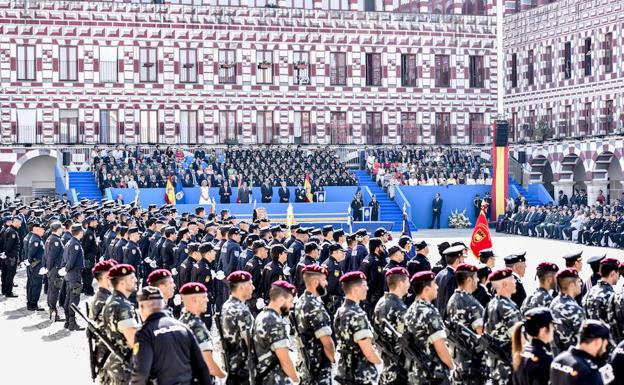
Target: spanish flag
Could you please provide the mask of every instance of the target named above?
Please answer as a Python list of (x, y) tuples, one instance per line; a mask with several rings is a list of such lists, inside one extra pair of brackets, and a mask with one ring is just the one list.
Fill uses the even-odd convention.
[(172, 183), (171, 178), (172, 177), (169, 177), (166, 185), (165, 194), (165, 200), (167, 204), (175, 204), (176, 202), (175, 193), (175, 189)]
[(304, 182), (304, 188), (306, 195), (306, 201), (309, 202), (313, 202), (314, 197), (311, 191), (312, 188), (311, 183), (311, 178), (309, 173), (306, 173), (305, 179)]
[(470, 248), (474, 255), (477, 259), (480, 251), (491, 248), (492, 246), (491, 234), (490, 233), (488, 223), (483, 206), (475, 225), (471, 238)]

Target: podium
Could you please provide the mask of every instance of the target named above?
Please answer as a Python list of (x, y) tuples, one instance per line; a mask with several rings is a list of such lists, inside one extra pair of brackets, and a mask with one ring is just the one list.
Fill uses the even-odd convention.
[(361, 208), (362, 212), (362, 221), (366, 222), (370, 222), (371, 220), (372, 209), (370, 206), (366, 206)]
[(314, 193), (315, 198), (315, 202), (320, 203), (324, 203), (326, 200), (326, 195), (325, 191), (318, 191)]

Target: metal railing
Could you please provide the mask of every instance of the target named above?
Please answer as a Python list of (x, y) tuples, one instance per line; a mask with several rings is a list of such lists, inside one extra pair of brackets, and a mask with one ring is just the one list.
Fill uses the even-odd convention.
[(118, 63), (115, 59), (115, 61), (99, 61), (99, 78), (100, 82), (105, 83), (118, 82)]

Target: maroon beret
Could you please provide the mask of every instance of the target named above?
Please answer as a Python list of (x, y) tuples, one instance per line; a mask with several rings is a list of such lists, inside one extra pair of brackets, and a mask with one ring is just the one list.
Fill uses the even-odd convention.
[(366, 280), (366, 276), (363, 272), (359, 271), (353, 271), (345, 274), (340, 277), (339, 282), (342, 283), (351, 282), (361, 280)]
[(386, 271), (385, 276), (387, 277), (391, 275), (403, 275), (407, 277), (409, 276), (409, 273), (406, 268), (402, 267), (395, 267)]
[(294, 296), (296, 295), (296, 287), (287, 281), (279, 280), (272, 283), (272, 287), (278, 287), (284, 289), (288, 291)]
[(313, 273), (324, 274), (326, 277), (328, 274), (326, 267), (318, 265), (313, 264), (309, 265), (303, 266), (302, 273)]
[(551, 272), (555, 273), (559, 271), (559, 270), (558, 266), (554, 263), (550, 262), (541, 262), (537, 267), (537, 272)]
[(614, 258), (608, 257), (609, 258), (604, 258), (600, 263), (600, 265), (610, 264), (611, 265), (619, 266), (619, 264), (620, 264), (618, 260)]
[(474, 265), (465, 263), (462, 263), (458, 265), (455, 271), (458, 272), (465, 272), (474, 273), (478, 272), (478, 268)]
[(149, 285), (153, 285), (160, 280), (165, 278), (172, 277), (172, 273), (169, 270), (165, 269), (157, 269), (150, 273), (147, 278), (147, 282)]
[(92, 269), (92, 273), (94, 274), (102, 272), (106, 272), (108, 271), (118, 263), (113, 259), (108, 259), (110, 260), (106, 260), (96, 263), (95, 265)]
[(128, 264), (117, 264), (108, 270), (109, 277), (112, 278), (120, 277), (128, 275), (129, 275), (136, 272), (133, 266)]
[(497, 281), (511, 277), (513, 272), (511, 268), (502, 268), (504, 269), (499, 269), (491, 273), (488, 278), (491, 282)]
[(620, 274), (624, 275), (624, 262), (622, 262), (619, 266), (619, 268)]
[(180, 288), (179, 293), (182, 295), (196, 294), (203, 293), (207, 293), (207, 289), (202, 283), (194, 282), (190, 282), (185, 284)]
[(226, 280), (231, 283), (237, 283), (250, 281), (252, 280), (252, 276), (249, 272), (243, 271), (234, 271), (227, 276)]
[(578, 272), (576, 269), (572, 268), (567, 268), (560, 270), (556, 275), (557, 280), (558, 279), (567, 278), (578, 278), (579, 276)]
[(426, 282), (433, 281), (435, 278), (435, 274), (431, 271), (423, 271), (415, 273), (412, 277), (410, 281), (414, 283), (417, 282)]

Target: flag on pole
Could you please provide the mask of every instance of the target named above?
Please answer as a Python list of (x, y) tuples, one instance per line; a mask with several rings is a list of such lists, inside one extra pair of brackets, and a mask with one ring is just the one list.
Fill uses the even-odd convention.
[(311, 191), (312, 188), (311, 183), (311, 177), (309, 172), (307, 172), (305, 176), (304, 184), (304, 188), (306, 196), (306, 201), (309, 202), (313, 202), (314, 197)]
[(409, 228), (409, 224), (406, 205), (405, 203), (403, 206), (403, 218), (401, 235), (410, 237), (411, 239), (412, 235), (411, 232)]
[(173, 185), (171, 181), (171, 177), (168, 177), (168, 178), (165, 191), (165, 200), (167, 204), (175, 204), (176, 202), (175, 194), (175, 190)]
[(290, 226), (296, 223), (295, 220), (293, 207), (291, 203), (290, 202), (287, 208), (286, 222), (286, 226), (290, 229)]
[(349, 233), (352, 233), (352, 210), (350, 206), (349, 205), (348, 212), (348, 217), (347, 222), (349, 229)]
[(175, 187), (175, 195), (176, 203), (179, 204), (185, 204), (185, 195), (183, 190), (183, 186), (181, 181), (180, 178), (175, 178), (177, 179)]
[(481, 250), (488, 249), (492, 247), (492, 241), (487, 219), (483, 207), (482, 208), (478, 218), (475, 225), (471, 238), (470, 248), (474, 256), (478, 257)]
[(216, 203), (214, 197), (212, 197), (211, 207), (210, 212), (213, 214), (217, 213), (216, 212)]
[[(240, 190), (242, 186), (242, 178), (240, 174), (237, 177), (237, 189)], [(238, 193), (237, 195), (237, 199), (236, 203), (241, 203), (240, 195)]]

